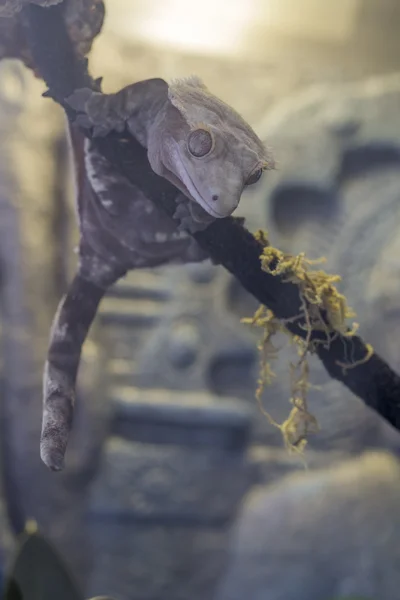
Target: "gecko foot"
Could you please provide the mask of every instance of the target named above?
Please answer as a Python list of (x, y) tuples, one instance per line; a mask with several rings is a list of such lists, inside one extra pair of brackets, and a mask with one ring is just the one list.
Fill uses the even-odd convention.
[(186, 198), (182, 193), (176, 199), (177, 204), (175, 212), (173, 216), (175, 220), (179, 221), (178, 228), (179, 231), (185, 231), (191, 234), (201, 231), (208, 227), (214, 220), (214, 218), (207, 214), (200, 206)]
[(81, 128), (85, 129), (89, 129), (93, 128), (93, 123), (88, 114), (86, 109), (87, 103), (90, 99), (94, 93), (91, 89), (87, 88), (83, 88), (76, 90), (65, 100), (68, 105), (77, 112), (77, 114), (74, 120), (74, 124)]
[(193, 225), (193, 221), (187, 202), (180, 200), (178, 200), (176, 209), (173, 218), (178, 221), (177, 227), (178, 231), (183, 231), (192, 233), (191, 228)]
[[(93, 129), (93, 137), (103, 137), (107, 135), (112, 131), (123, 132), (125, 128), (125, 121), (117, 118), (113, 114), (111, 119), (108, 113), (102, 114), (101, 108), (103, 103), (102, 101), (106, 96), (100, 92), (87, 88), (81, 88), (74, 91), (70, 96), (66, 98), (66, 103), (77, 112), (74, 123), (80, 127), (86, 129)], [(95, 97), (96, 105), (100, 99), (100, 111), (98, 106), (93, 112), (92, 102), (89, 106), (89, 102)]]

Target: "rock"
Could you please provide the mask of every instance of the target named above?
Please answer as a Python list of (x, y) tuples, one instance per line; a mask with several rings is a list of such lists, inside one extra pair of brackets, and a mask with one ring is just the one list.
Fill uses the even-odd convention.
[(320, 470), (328, 468), (348, 458), (346, 450), (330, 451), (321, 452), (309, 450), (302, 456), (290, 453), (283, 449), (258, 445), (251, 448), (248, 453), (248, 460), (252, 467), (253, 479), (255, 485), (269, 485), (274, 484), (283, 478), (294, 473), (303, 474), (309, 471)]
[(114, 413), (112, 428), (113, 433), (128, 440), (147, 443), (168, 444), (222, 450), (235, 454), (245, 451), (250, 439), (252, 422), (254, 418), (254, 411), (238, 400), (225, 398), (222, 402), (219, 397), (210, 394), (159, 389), (153, 390), (144, 390), (133, 387), (125, 386), (112, 388), (111, 393), (112, 406)]
[(239, 321), (245, 306), (249, 307), (245, 313), (250, 315), (255, 305), (250, 296), (233, 284), (232, 277), (224, 270), (205, 264), (130, 272), (124, 282), (115, 286), (107, 295), (100, 309), (101, 322), (106, 325), (113, 348), (114, 357), (111, 374), (117, 385), (132, 385), (141, 389), (166, 390), (165, 394), (169, 396), (171, 390), (186, 394), (194, 392), (199, 393), (213, 401), (216, 396), (240, 399), (254, 408), (253, 394), (258, 369), (255, 332), (241, 325)]
[(121, 518), (140, 519), (145, 522), (151, 520), (171, 522), (215, 524), (227, 522), (234, 516), (240, 502), (251, 483), (249, 466), (244, 458), (231, 453), (202, 447), (194, 448), (160, 444), (131, 443), (119, 438), (114, 437), (109, 439), (106, 445), (101, 471), (91, 490), (91, 513), (95, 515), (111, 516)]
[[(329, 189), (334, 184), (344, 156), (348, 150), (369, 146), (381, 147), (399, 144), (400, 128), (400, 114), (398, 108), (398, 99), (400, 92), (400, 72), (339, 85), (323, 84), (311, 86), (291, 95), (277, 104), (267, 115), (259, 128), (261, 135), (274, 149), (275, 155), (280, 167), (278, 181), (297, 183), (303, 182), (309, 187)], [(267, 187), (278, 182), (267, 178), (263, 181)], [(364, 167), (369, 168), (371, 164), (365, 163)]]
[(398, 543), (400, 532), (400, 467), (397, 460), (385, 453), (368, 453), (356, 459), (347, 461), (328, 469), (289, 476), (275, 486), (261, 487), (249, 494), (233, 536), (232, 559), (216, 596), (216, 600), (288, 600), (326, 600), (330, 598), (361, 597), (397, 600), (400, 583), (400, 547)]
[(162, 522), (145, 524), (140, 522), (129, 522), (129, 530), (125, 519), (117, 519), (98, 522), (97, 518), (92, 518), (93, 537), (97, 552), (97, 560), (87, 595), (107, 594), (116, 599), (143, 600), (188, 600), (202, 600), (209, 598), (222, 574), (226, 559), (227, 536), (228, 532), (227, 527), (211, 527), (172, 526)]

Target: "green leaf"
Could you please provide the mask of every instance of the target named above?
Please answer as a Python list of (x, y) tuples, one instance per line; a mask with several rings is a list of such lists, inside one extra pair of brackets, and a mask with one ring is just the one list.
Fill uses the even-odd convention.
[(3, 600), (84, 600), (59, 556), (53, 548), (37, 531), (25, 533), (22, 537), (10, 572), (6, 578), (5, 590)]

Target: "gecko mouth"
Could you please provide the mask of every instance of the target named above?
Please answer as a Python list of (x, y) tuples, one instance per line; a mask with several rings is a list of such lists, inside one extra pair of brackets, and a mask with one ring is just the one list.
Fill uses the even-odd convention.
[(216, 211), (201, 195), (198, 191), (194, 183), (187, 174), (188, 181), (189, 180), (191, 185), (191, 189), (189, 189), (185, 180), (184, 182), (187, 193), (190, 198), (197, 203), (207, 212), (212, 216), (216, 218), (223, 218), (228, 215), (224, 215)]

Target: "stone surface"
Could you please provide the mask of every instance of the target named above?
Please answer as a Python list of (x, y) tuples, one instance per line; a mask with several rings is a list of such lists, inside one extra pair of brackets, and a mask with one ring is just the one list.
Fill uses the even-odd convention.
[(308, 450), (304, 456), (289, 453), (284, 449), (259, 445), (252, 446), (247, 455), (247, 459), (251, 467), (254, 485), (269, 485), (274, 484), (287, 475), (296, 473), (300, 475), (305, 474), (309, 471), (320, 470), (331, 467), (339, 463), (348, 457), (346, 449), (334, 451), (324, 451), (326, 452)]
[(92, 514), (148, 520), (203, 523), (216, 523), (229, 521), (234, 515), (240, 501), (251, 483), (249, 466), (245, 459), (229, 452), (213, 449), (183, 447), (174, 445), (131, 443), (119, 438), (114, 437), (108, 439), (105, 449), (100, 474), (92, 487), (90, 509)]
[(92, 518), (93, 537), (98, 557), (87, 595), (108, 594), (117, 600), (123, 599), (136, 600), (188, 600), (203, 600), (209, 597), (225, 567), (228, 529), (224, 527), (192, 527), (183, 525), (171, 527), (165, 524), (150, 524), (136, 523), (130, 524), (128, 530), (126, 520), (100, 521)]
[(115, 387), (111, 391), (112, 408), (114, 415), (112, 429), (118, 435), (130, 440), (158, 444), (177, 444), (190, 447), (199, 446), (238, 453), (245, 450), (250, 438), (254, 412), (240, 401), (233, 399), (221, 399), (208, 393), (183, 392), (161, 389), (145, 390), (135, 387)]
[(280, 242), (284, 241), (283, 234), (286, 229), (289, 245), (292, 238), (293, 224), (300, 228), (324, 217), (323, 226), (341, 216), (341, 175), (354, 175), (360, 168), (364, 173), (392, 163), (399, 164), (400, 115), (398, 109), (398, 100), (400, 92), (400, 73), (393, 74), (340, 85), (317, 84), (291, 94), (268, 111), (258, 130), (262, 138), (272, 146), (280, 168), (272, 177), (264, 178), (253, 195), (249, 190), (249, 197), (258, 198), (251, 206), (260, 219), (260, 209), (267, 199), (267, 213), (271, 222), (270, 227), (278, 217)]
[(400, 552), (398, 542), (400, 531), (400, 469), (398, 461), (383, 453), (370, 453), (327, 470), (289, 476), (273, 487), (260, 487), (248, 496), (233, 537), (232, 558), (216, 599), (221, 600), (266, 600), (324, 600), (328, 598), (363, 597), (396, 600), (400, 583)]
[(221, 398), (221, 407), (232, 397), (241, 400), (251, 398), (251, 404), (237, 406), (239, 413), (248, 410), (253, 411), (253, 423), (256, 417), (252, 395), (258, 368), (254, 332), (237, 323), (248, 306), (250, 311), (257, 306), (232, 281), (228, 273), (207, 263), (203, 264), (156, 269), (151, 272), (134, 272), (111, 290), (101, 307), (101, 320), (107, 327), (108, 336), (111, 343), (113, 358), (109, 371), (115, 386), (133, 386), (152, 393), (164, 389), (166, 397), (171, 397), (171, 391), (178, 393), (177, 401), (185, 411), (185, 396), (188, 400), (193, 393), (203, 396), (203, 400), (216, 406), (217, 396)]

